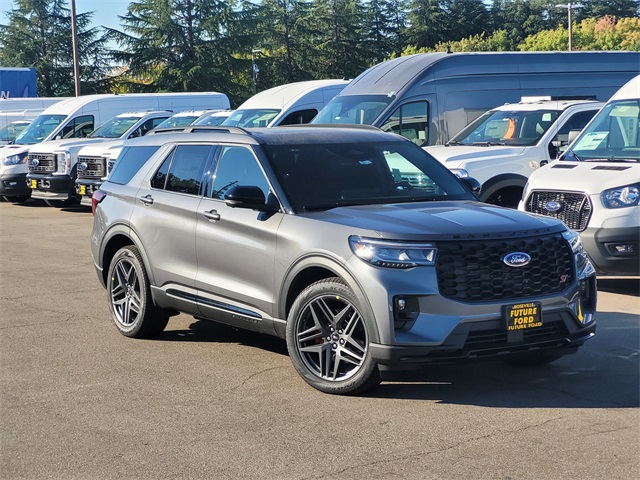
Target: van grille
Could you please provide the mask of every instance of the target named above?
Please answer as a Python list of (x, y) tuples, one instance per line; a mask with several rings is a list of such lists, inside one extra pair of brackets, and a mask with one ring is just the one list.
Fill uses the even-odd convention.
[[(437, 242), (438, 258), (436, 267), (439, 290), (444, 297), (471, 303), (499, 300), (520, 300), (537, 296), (555, 294), (563, 291), (572, 284), (575, 276), (572, 251), (560, 234), (515, 239), (507, 239), (476, 241)], [(502, 261), (506, 254), (522, 251), (531, 257), (530, 264), (520, 267), (508, 266)]]
[[(555, 191), (533, 191), (525, 203), (525, 209), (530, 212), (552, 217), (561, 220), (568, 227), (574, 230), (580, 231), (585, 229), (589, 222), (592, 211), (592, 206), (589, 197), (583, 193)], [(557, 202), (560, 206), (560, 210), (553, 212), (549, 211), (546, 207), (549, 202)]]
[(30, 173), (49, 173), (54, 172), (56, 168), (55, 163), (55, 156), (52, 154), (28, 154), (28, 167)]
[(84, 156), (82, 157), (78, 157), (78, 178), (85, 179), (100, 179), (106, 176), (105, 173), (105, 167), (106, 159), (103, 157), (92, 157)]

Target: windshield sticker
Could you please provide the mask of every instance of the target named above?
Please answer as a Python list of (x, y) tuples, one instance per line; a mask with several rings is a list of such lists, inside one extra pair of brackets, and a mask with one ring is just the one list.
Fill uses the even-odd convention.
[(576, 146), (579, 150), (596, 150), (600, 145), (608, 136), (608, 132), (592, 132), (585, 135), (579, 142)]

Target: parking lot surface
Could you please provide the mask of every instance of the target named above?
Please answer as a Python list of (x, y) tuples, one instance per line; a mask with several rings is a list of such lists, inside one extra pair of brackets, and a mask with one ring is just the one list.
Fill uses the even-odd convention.
[(293, 369), (283, 340), (249, 333), (182, 315), (173, 318), (163, 334), (151, 340), (131, 340), (119, 334), (109, 319), (106, 292), (98, 282), (90, 254), (91, 212), (84, 207), (59, 210), (31, 201), (21, 205), (0, 202), (0, 477), (8, 479), (203, 479), (207, 478), (286, 479), (633, 479), (640, 478), (640, 356), (640, 295), (637, 279), (599, 279), (598, 331), (580, 351), (543, 368), (519, 368), (496, 362), (435, 367), (395, 382), (387, 382), (362, 397), (340, 397), (323, 394), (309, 387)]

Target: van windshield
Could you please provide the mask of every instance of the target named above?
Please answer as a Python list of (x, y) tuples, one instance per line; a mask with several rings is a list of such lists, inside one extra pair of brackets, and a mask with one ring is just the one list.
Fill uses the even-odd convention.
[(640, 163), (640, 99), (615, 101), (604, 106), (561, 158), (561, 160), (584, 161), (631, 162)]
[(66, 115), (40, 115), (24, 130), (16, 137), (15, 144), (28, 145), (39, 143), (47, 139), (51, 134), (67, 117)]
[(254, 128), (267, 127), (270, 122), (281, 112), (277, 109), (241, 109), (234, 112), (226, 119), (222, 122), (221, 126), (235, 126), (245, 128)]
[(464, 145), (487, 146), (501, 145), (518, 146), (534, 146), (557, 119), (559, 112), (552, 110), (518, 111), (499, 110), (487, 112), (479, 117), (451, 139), (448, 145)]
[(30, 124), (30, 121), (16, 121), (6, 125), (6, 126), (0, 129), (0, 142), (6, 143), (7, 142), (13, 142), (18, 135)]
[(315, 124), (372, 124), (386, 107), (387, 107), (395, 97), (386, 95), (340, 95), (331, 100), (318, 114), (310, 123)]
[(90, 134), (89, 137), (94, 138), (119, 138), (125, 134), (129, 129), (139, 121), (141, 117), (137, 116), (130, 116), (128, 117), (115, 117), (106, 122), (101, 126)]

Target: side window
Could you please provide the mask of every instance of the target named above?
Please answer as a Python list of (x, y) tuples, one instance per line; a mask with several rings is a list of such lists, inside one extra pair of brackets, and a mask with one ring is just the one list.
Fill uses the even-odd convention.
[(109, 181), (119, 184), (127, 184), (152, 155), (158, 150), (159, 146), (141, 146), (137, 147), (127, 147), (122, 150), (109, 176)]
[(280, 123), (280, 125), (307, 124), (311, 122), (312, 119), (317, 115), (318, 111), (315, 109), (309, 109), (305, 110), (301, 110), (293, 112), (287, 115)]
[(549, 148), (550, 158), (554, 159), (561, 154), (565, 150), (569, 143), (569, 135), (571, 131), (581, 131), (599, 110), (590, 110), (588, 111), (578, 112), (571, 116), (560, 128), (555, 138)]
[(89, 135), (94, 129), (94, 117), (91, 115), (87, 115), (83, 116), (80, 116), (73, 119), (63, 128), (59, 135), (63, 138), (76, 138), (85, 137)]
[(154, 128), (168, 117), (162, 117), (150, 119), (146, 121), (130, 134), (129, 138), (134, 138), (146, 135), (148, 132)]
[(396, 109), (393, 113), (381, 127), (382, 130), (399, 134), (420, 146), (425, 145), (428, 140), (428, 105), (426, 101), (419, 101), (402, 105)]
[(168, 191), (183, 193), (194, 195), (199, 195), (201, 187), (204, 167), (213, 149), (211, 145), (179, 145), (173, 151), (164, 161), (161, 166), (152, 178), (151, 183), (152, 188), (163, 188)]
[(245, 147), (227, 146), (222, 149), (214, 179), (212, 197), (223, 200), (226, 192), (232, 187), (236, 185), (257, 186), (261, 189), (267, 199), (269, 192), (269, 185), (258, 163), (251, 150)]

